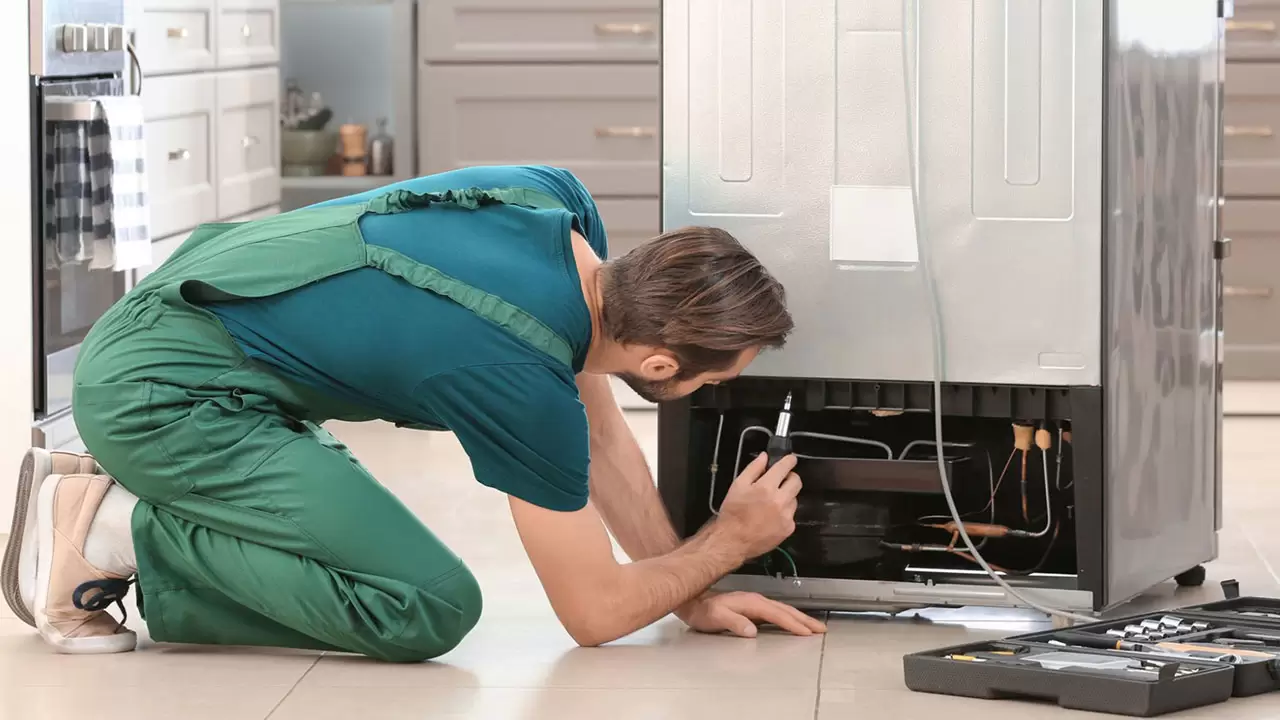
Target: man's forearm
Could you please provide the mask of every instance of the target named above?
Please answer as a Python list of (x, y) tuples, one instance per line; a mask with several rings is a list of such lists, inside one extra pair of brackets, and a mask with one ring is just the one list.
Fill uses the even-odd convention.
[(578, 642), (593, 645), (606, 643), (629, 634), (649, 625), (701, 595), (713, 584), (745, 562), (741, 542), (716, 523), (712, 523), (671, 553), (619, 566), (615, 581), (605, 595), (607, 611), (593, 614), (605, 622), (589, 630)]
[(581, 395), (591, 422), (591, 452), (590, 491), (593, 502), (609, 530), (630, 558), (637, 561), (670, 553), (680, 546), (680, 540), (661, 501), (642, 451), (614, 397), (607, 376), (582, 375), (579, 379)]
[(635, 562), (671, 553), (679, 547), (681, 542), (664, 507), (640, 447), (623, 421), (622, 431), (614, 430), (593, 442), (590, 478), (592, 499), (606, 525), (626, 554)]

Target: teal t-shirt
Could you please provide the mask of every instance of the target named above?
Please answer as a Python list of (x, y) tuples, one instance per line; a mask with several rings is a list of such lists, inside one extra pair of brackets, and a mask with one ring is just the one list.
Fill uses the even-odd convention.
[(366, 243), (387, 247), (526, 310), (570, 344), (574, 357), (570, 368), (488, 320), (447, 299), (371, 267), (352, 271), (270, 297), (208, 304), (246, 354), (291, 379), (400, 425), (453, 430), (468, 454), (480, 482), (540, 506), (565, 512), (582, 508), (588, 499), (588, 425), (575, 381), (591, 339), (591, 325), (571, 247), (570, 230), (577, 229), (601, 258), (607, 257), (607, 238), (593, 199), (569, 171), (541, 166), (470, 167), (413, 180), (324, 204), (358, 203), (399, 187), (419, 193), (471, 188), (525, 187), (537, 189), (558, 199), (568, 210), (495, 205), (473, 210), (442, 204), (398, 214), (365, 216), (358, 222)]

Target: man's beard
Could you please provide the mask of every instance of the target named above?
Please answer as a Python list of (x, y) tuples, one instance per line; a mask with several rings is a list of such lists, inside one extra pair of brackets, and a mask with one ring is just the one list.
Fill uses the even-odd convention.
[(671, 391), (672, 381), (648, 381), (628, 372), (616, 375), (646, 402), (657, 403), (675, 399), (675, 394)]

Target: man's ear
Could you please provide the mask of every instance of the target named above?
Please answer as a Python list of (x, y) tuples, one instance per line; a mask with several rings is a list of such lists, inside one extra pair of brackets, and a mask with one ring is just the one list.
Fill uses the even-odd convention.
[(680, 371), (678, 360), (668, 354), (660, 352), (655, 352), (644, 359), (641, 364), (640, 371), (640, 376), (649, 381), (666, 381), (672, 379)]

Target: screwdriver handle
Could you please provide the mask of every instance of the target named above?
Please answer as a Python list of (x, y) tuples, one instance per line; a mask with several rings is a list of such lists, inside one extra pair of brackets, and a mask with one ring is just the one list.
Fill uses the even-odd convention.
[(789, 437), (773, 435), (770, 439), (766, 449), (766, 453), (768, 457), (767, 468), (772, 468), (776, 463), (792, 453), (792, 444)]

